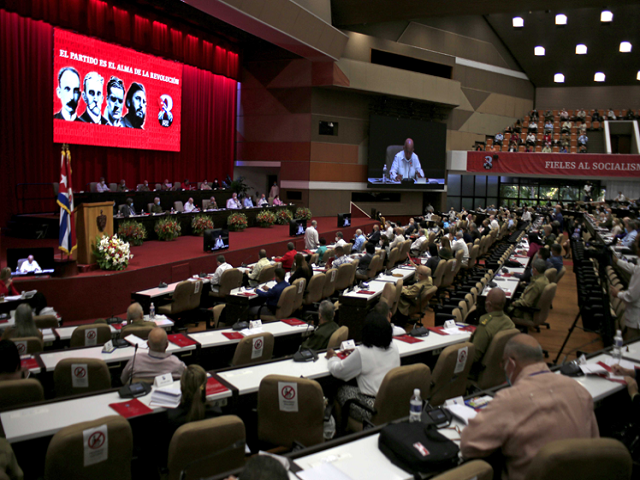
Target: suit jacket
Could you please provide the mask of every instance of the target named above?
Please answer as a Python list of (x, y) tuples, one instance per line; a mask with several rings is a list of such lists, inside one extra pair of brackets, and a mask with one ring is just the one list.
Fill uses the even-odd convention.
[(284, 289), (290, 285), (287, 281), (283, 281), (278, 283), (272, 288), (267, 291), (260, 289), (256, 289), (257, 295), (266, 299), (265, 304), (270, 307), (274, 309), (276, 308), (280, 297)]
[(151, 208), (151, 213), (163, 213), (163, 209), (162, 209), (161, 205), (156, 205), (154, 204)]
[(100, 116), (100, 123), (95, 123), (91, 116), (89, 115), (88, 111), (85, 110), (85, 111), (82, 116), (78, 117), (82, 122), (95, 124), (99, 124), (103, 125), (107, 124), (104, 118)]
[[(60, 112), (56, 112), (58, 113), (54, 114), (54, 119), (61, 120), (66, 120), (62, 115), (62, 113)], [(76, 116), (76, 119), (73, 121), (83, 121), (79, 118), (81, 117)]]
[(339, 327), (335, 321), (332, 321), (319, 325), (312, 334), (312, 335), (302, 342), (301, 348), (309, 348), (313, 350), (323, 350), (327, 348), (330, 339), (332, 335)]
[(525, 289), (521, 297), (512, 303), (512, 308), (510, 312), (516, 311), (511, 315), (517, 318), (522, 318), (529, 321), (533, 321), (533, 314), (527, 311), (519, 310), (518, 307), (537, 307), (537, 304), (544, 289), (549, 283), (547, 277), (543, 274), (538, 274), (537, 276), (533, 277), (529, 285)]
[(134, 126), (129, 117), (129, 114), (128, 114), (122, 118), (121, 122), (122, 126), (126, 127), (127, 128), (137, 128), (141, 129), (142, 127), (143, 126), (138, 127)]
[(380, 239), (380, 232), (378, 229), (377, 231), (373, 231), (369, 237), (369, 240), (367, 241), (371, 242), (376, 245), (379, 243)]

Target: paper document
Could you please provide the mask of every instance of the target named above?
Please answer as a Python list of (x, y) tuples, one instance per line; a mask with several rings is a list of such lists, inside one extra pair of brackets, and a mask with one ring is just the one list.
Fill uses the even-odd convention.
[(608, 366), (612, 366), (618, 364), (622, 367), (626, 369), (630, 369), (632, 370), (635, 368), (634, 363), (626, 360), (617, 360), (610, 356), (607, 356), (602, 362)]
[(336, 467), (330, 463), (320, 463), (322, 464), (316, 466), (316, 467), (299, 472), (296, 475), (303, 480), (325, 480), (329, 479), (334, 480), (351, 480), (351, 478)]
[(133, 346), (137, 344), (140, 348), (144, 348), (147, 349), (148, 347), (147, 341), (140, 338), (135, 335), (132, 334), (127, 336), (123, 339), (128, 342)]
[(181, 392), (180, 388), (166, 387), (163, 388), (155, 389), (152, 393), (150, 401), (150, 406), (154, 406), (168, 408), (176, 408), (180, 404), (181, 398)]
[(597, 364), (588, 364), (584, 365), (580, 365), (580, 368), (585, 375), (590, 374), (599, 375), (603, 375), (601, 374), (607, 375), (608, 371), (603, 367)]
[(466, 425), (468, 425), (469, 421), (476, 417), (477, 413), (474, 409), (469, 407), (465, 405), (450, 405), (444, 407), (452, 413), (452, 414)]
[(246, 337), (246, 336), (264, 333), (264, 331), (262, 327), (258, 327), (260, 328), (256, 328), (250, 329), (252, 328), (248, 328), (241, 330), (240, 329), (240, 333)]

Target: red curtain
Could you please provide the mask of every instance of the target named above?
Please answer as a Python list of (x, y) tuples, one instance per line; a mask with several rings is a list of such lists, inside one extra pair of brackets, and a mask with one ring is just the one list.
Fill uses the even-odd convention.
[[(6, 225), (12, 214), (22, 211), (20, 183), (59, 182), (60, 144), (53, 144), (52, 99), (50, 86), (53, 78), (53, 28), (50, 24), (22, 17), (0, 9), (0, 67), (2, 78), (0, 93), (0, 145), (2, 172), (0, 183), (0, 226)], [(165, 178), (175, 181), (188, 178), (192, 181), (222, 179), (232, 172), (234, 155), (235, 107), (237, 82), (230, 78), (185, 65), (183, 71), (181, 152), (166, 152), (71, 145), (71, 150), (74, 187), (78, 190), (87, 189), (86, 184), (103, 176), (110, 182), (117, 182), (124, 177), (128, 185), (134, 185), (146, 179), (151, 183), (160, 182)], [(160, 46), (168, 44), (169, 36), (165, 25), (137, 20), (136, 24), (148, 30), (148, 34), (142, 35), (134, 31), (132, 37), (135, 42), (148, 41)], [(27, 208), (31, 211), (51, 211), (51, 200), (44, 200), (38, 204), (31, 203)], [(230, 66), (224, 66), (231, 70), (238, 65), (237, 54), (227, 52)], [(93, 10), (92, 24), (99, 28), (100, 8)], [(46, 2), (42, 2), (42, 9), (47, 10)], [(77, 5), (84, 0), (73, 0)], [(190, 59), (196, 55), (192, 50)]]

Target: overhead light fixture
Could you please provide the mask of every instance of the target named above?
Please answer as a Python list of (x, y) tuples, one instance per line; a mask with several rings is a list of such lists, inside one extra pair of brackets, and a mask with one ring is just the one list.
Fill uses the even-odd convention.
[(537, 56), (544, 56), (545, 54), (545, 48), (541, 46), (536, 46), (534, 49), (534, 55)]
[(557, 14), (555, 17), (555, 24), (558, 25), (566, 25), (567, 23), (567, 16), (564, 14)]
[(632, 48), (632, 46), (630, 42), (624, 41), (620, 43), (619, 51), (623, 53), (627, 53), (631, 52)]
[(611, 11), (605, 10), (601, 12), (601, 19), (600, 17), (601, 22), (605, 23), (612, 22), (613, 18), (613, 14)]
[(578, 55), (582, 55), (587, 54), (587, 46), (583, 44), (578, 44), (577, 46), (576, 44), (575, 53)]
[(604, 82), (606, 77), (604, 73), (602, 72), (596, 72), (594, 76), (594, 81), (597, 82)]
[(637, 75), (636, 79), (637, 77), (637, 80), (640, 80), (640, 71), (638, 71)]
[(564, 83), (565, 79), (565, 76), (561, 73), (556, 73), (554, 76), (554, 82), (557, 83)]
[(518, 28), (522, 28), (524, 25), (524, 21), (522, 17), (513, 17), (512, 22), (513, 27)]

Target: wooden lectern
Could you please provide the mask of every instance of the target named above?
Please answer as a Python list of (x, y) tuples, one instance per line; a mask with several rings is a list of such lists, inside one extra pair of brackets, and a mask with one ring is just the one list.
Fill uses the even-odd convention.
[(92, 203), (84, 203), (78, 206), (76, 213), (77, 253), (77, 263), (83, 265), (87, 265), (95, 263), (96, 259), (93, 253), (93, 248), (96, 237), (106, 235), (113, 236), (113, 200), (108, 202)]

